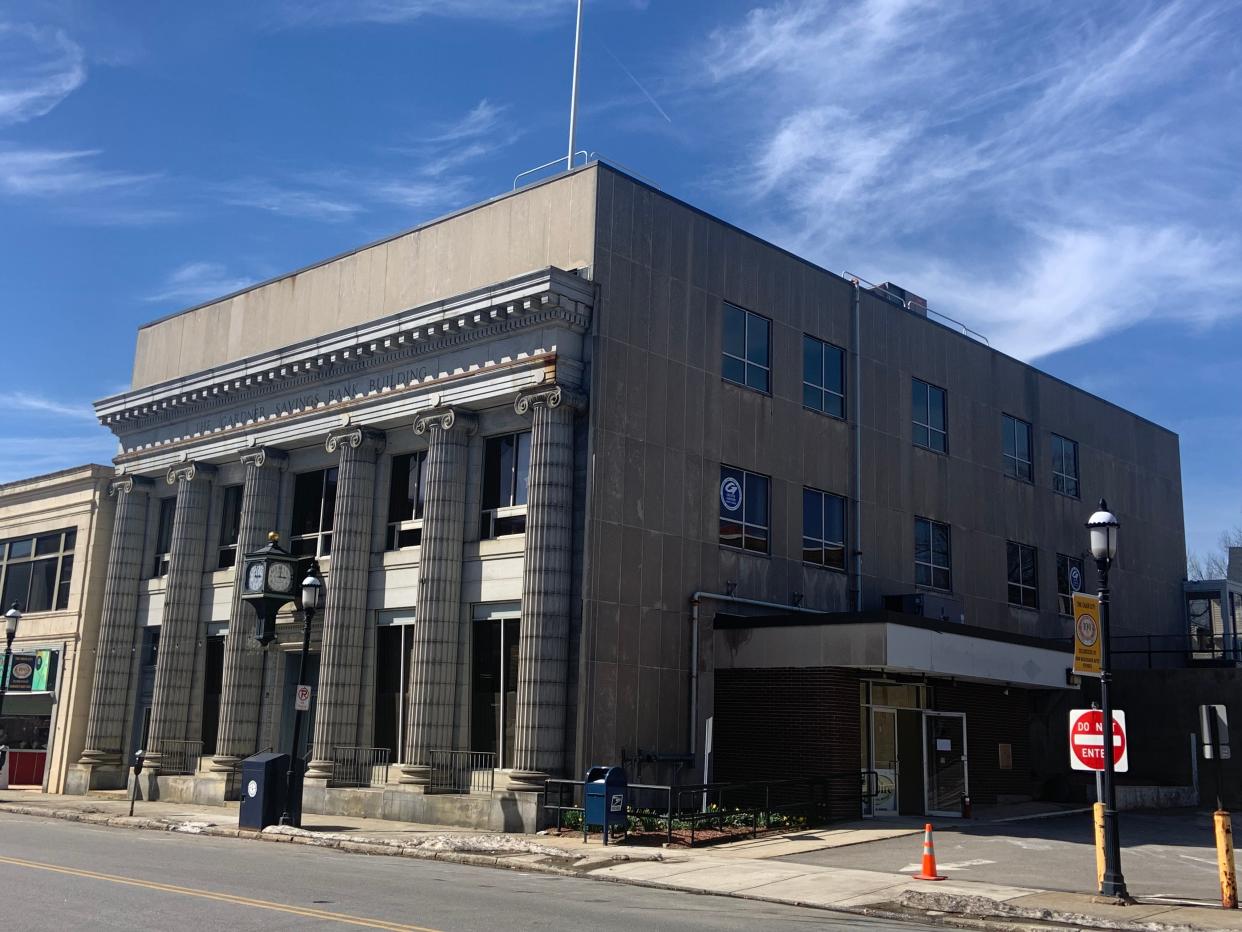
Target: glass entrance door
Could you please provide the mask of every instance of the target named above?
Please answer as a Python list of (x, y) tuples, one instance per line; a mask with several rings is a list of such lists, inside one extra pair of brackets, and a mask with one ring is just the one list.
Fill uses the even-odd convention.
[(876, 792), (872, 805), (872, 813), (877, 816), (897, 815), (897, 778), (898, 774), (897, 711), (891, 708), (872, 707), (871, 712), (871, 741), (872, 755), (871, 768), (876, 774)]
[(487, 618), (474, 621), (473, 642), (471, 724), (471, 750), (496, 754), (497, 767), (511, 768), (516, 718), (520, 620), (516, 618)]
[(964, 713), (924, 712), (925, 809), (927, 814), (957, 817), (962, 816), (962, 799), (969, 794), (966, 743), (966, 726)]

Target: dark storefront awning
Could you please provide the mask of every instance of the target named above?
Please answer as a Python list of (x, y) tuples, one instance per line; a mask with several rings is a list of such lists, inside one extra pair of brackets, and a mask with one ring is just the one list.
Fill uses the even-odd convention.
[(1035, 688), (1067, 689), (1067, 670), (1072, 664), (1072, 652), (1059, 645), (1041, 639), (885, 611), (861, 613), (793, 614), (753, 617), (718, 614), (715, 619), (714, 652), (716, 669), (849, 667), (896, 674), (915, 674)]

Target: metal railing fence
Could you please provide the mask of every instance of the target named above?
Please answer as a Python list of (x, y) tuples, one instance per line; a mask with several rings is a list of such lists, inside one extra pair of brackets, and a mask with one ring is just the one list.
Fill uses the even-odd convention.
[(342, 746), (333, 748), (334, 767), (329, 785), (335, 787), (367, 787), (382, 786), (387, 783), (388, 769), (391, 753), (390, 748), (383, 748), (356, 746)]
[[(857, 817), (861, 812), (862, 797), (875, 795), (875, 771), (863, 771), (860, 786), (858, 770), (799, 779), (684, 785), (628, 784), (628, 803), (631, 821), (663, 823), (667, 844), (674, 844), (674, 830), (689, 830), (689, 846), (695, 846), (697, 833), (707, 826), (722, 831), (727, 827), (748, 828), (751, 835), (756, 835), (760, 827), (770, 829), (783, 817), (803, 818), (806, 825), (823, 824), (835, 818)], [(583, 812), (582, 799), (584, 785), (582, 780), (548, 779), (545, 785), (545, 810), (555, 812), (554, 822), (558, 833), (562, 830), (564, 812)]]
[(160, 742), (156, 750), (160, 754), (159, 773), (165, 775), (192, 775), (197, 772), (202, 753), (202, 742), (186, 740), (165, 740)]
[(433, 793), (484, 794), (491, 793), (494, 787), (494, 773), (496, 765), (496, 754), (491, 752), (463, 751), (443, 749), (432, 749), (429, 753), (431, 774), (429, 790)]

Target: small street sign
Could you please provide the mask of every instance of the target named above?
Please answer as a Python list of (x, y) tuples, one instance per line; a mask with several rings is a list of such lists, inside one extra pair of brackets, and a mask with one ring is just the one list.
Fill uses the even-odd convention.
[(1072, 597), (1074, 618), (1074, 656), (1073, 673), (1080, 675), (1100, 677), (1102, 660), (1102, 648), (1099, 599), (1097, 597), (1075, 592)]
[[(1069, 712), (1069, 726), (1070, 761), (1072, 769), (1086, 771), (1104, 771), (1104, 756), (1103, 712), (1098, 709), (1076, 709)], [(1125, 712), (1113, 709), (1112, 749), (1115, 772), (1123, 773), (1128, 771), (1128, 744), (1126, 735)]]
[(310, 685), (299, 685), (296, 690), (295, 701), (295, 711), (305, 711), (309, 710), (312, 692)]

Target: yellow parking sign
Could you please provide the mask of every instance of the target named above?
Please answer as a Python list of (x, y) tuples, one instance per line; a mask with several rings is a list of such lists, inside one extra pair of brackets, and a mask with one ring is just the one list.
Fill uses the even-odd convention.
[(1073, 596), (1074, 638), (1075, 646), (1073, 672), (1078, 675), (1099, 676), (1101, 672), (1102, 652), (1099, 601), (1097, 597), (1074, 592)]

